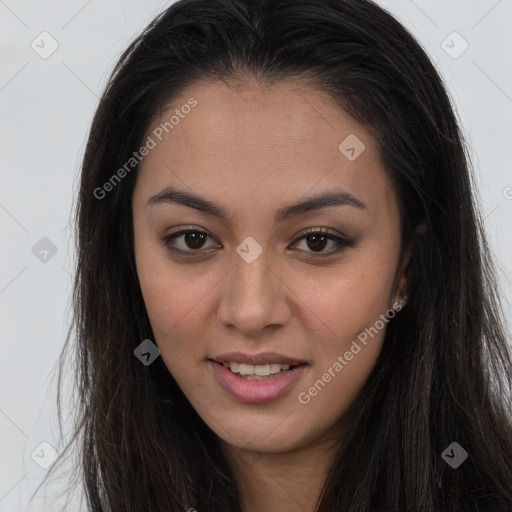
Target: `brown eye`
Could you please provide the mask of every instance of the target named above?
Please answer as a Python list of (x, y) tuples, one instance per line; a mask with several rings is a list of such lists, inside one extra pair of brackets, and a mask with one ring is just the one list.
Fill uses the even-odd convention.
[[(306, 249), (304, 252), (320, 256), (327, 256), (339, 253), (348, 247), (352, 247), (356, 244), (353, 241), (339, 235), (335, 235), (323, 230), (311, 230), (297, 240), (294, 245), (301, 241), (305, 241)], [(331, 241), (334, 250), (328, 251), (323, 250), (328, 246)]]
[(207, 236), (203, 233), (197, 232), (189, 232), (184, 235), (184, 241), (187, 246), (192, 249), (199, 249), (203, 246)]
[(307, 240), (308, 247), (315, 252), (322, 251), (326, 246), (329, 241), (333, 241), (324, 235), (312, 234), (314, 235), (307, 235), (305, 239)]
[[(205, 231), (195, 230), (183, 230), (172, 234), (163, 238), (162, 242), (170, 251), (180, 253), (189, 253), (200, 252), (200, 250), (204, 248), (205, 243), (210, 236)], [(174, 242), (179, 241), (180, 243)]]

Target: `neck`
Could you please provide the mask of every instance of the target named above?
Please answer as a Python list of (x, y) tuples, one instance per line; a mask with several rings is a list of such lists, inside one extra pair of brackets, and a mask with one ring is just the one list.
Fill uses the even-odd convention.
[(223, 448), (232, 467), (236, 482), (240, 493), (243, 512), (267, 512), (271, 510), (278, 510), (282, 512), (314, 512), (329, 470), (332, 464), (338, 448), (335, 438), (331, 437), (302, 448), (292, 451), (277, 453), (264, 453), (243, 448), (238, 448), (221, 441)]

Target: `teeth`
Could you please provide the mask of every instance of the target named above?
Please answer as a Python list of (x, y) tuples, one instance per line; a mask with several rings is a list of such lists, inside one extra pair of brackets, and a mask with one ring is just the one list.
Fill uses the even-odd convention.
[(260, 365), (253, 365), (231, 362), (223, 362), (222, 365), (228, 368), (234, 373), (238, 373), (245, 376), (248, 376), (251, 381), (250, 377), (264, 377), (275, 374), (290, 368), (290, 365), (286, 364), (273, 363)]
[(255, 367), (256, 366), (239, 363), (241, 364), (238, 364), (238, 373), (239, 373), (243, 375), (255, 375)]
[(288, 369), (289, 367), (289, 365), (281, 365), (282, 364), (277, 363), (273, 363), (269, 365), (270, 373), (273, 374), (280, 372), (282, 368), (282, 366), (285, 367), (282, 369)]

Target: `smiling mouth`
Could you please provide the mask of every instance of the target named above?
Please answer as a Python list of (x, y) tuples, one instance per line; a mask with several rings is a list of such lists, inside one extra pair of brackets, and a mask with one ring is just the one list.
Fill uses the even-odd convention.
[(214, 359), (207, 358), (208, 365), (212, 371), (215, 379), (226, 394), (232, 399), (238, 402), (248, 404), (261, 404), (270, 402), (278, 399), (286, 394), (290, 388), (296, 384), (310, 364), (298, 359), (273, 353), (261, 353), (256, 355), (244, 354), (238, 352), (218, 356)]
[(212, 361), (225, 367), (238, 377), (248, 380), (266, 380), (274, 378), (292, 370), (297, 367), (305, 365), (307, 363), (304, 363), (293, 365), (277, 363), (272, 363), (257, 365), (246, 364), (233, 362), (221, 362), (213, 360)]

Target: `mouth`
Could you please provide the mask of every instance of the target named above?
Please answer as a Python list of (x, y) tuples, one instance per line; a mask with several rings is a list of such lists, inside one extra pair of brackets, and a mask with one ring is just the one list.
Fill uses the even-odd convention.
[(218, 361), (213, 359), (209, 359), (214, 363), (218, 364), (231, 371), (237, 377), (247, 380), (267, 380), (276, 378), (287, 372), (293, 371), (297, 367), (308, 364), (304, 362), (296, 364), (278, 363), (252, 364), (240, 363), (232, 361)]
[(284, 398), (302, 377), (309, 363), (304, 360), (274, 352), (264, 352), (256, 354), (252, 353), (230, 352), (207, 358), (207, 362), (218, 384), (231, 398), (239, 402), (250, 404), (260, 404)]

